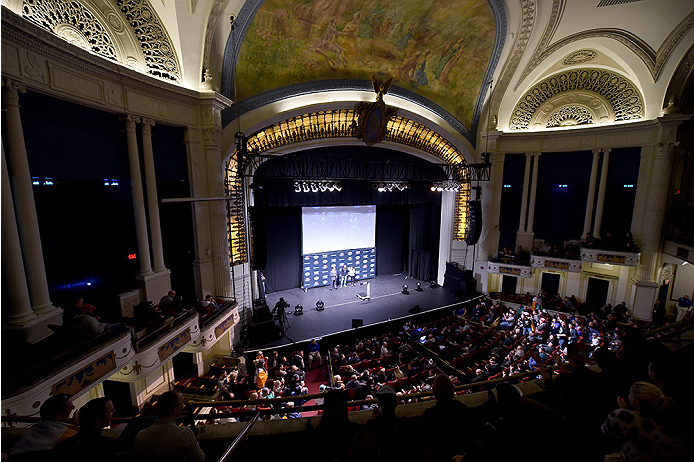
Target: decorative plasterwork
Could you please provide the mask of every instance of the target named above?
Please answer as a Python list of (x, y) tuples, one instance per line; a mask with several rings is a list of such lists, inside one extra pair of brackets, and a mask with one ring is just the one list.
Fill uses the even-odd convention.
[(534, 268), (530, 266), (526, 266), (507, 264), (497, 262), (493, 262), (489, 261), (488, 264), (487, 269), (489, 273), (494, 274), (508, 275), (512, 276), (525, 278), (529, 278), (533, 276)]
[[(536, 6), (534, 0), (521, 0), (521, 6), (522, 12), (521, 29), (517, 36), (512, 55), (502, 71), (501, 76), (494, 90), (489, 109), (493, 114), (497, 114), (504, 94), (510, 83), (526, 50), (534, 25), (536, 14)], [(488, 126), (487, 131), (492, 130)]]
[(563, 15), (566, 3), (566, 0), (554, 0), (552, 7), (552, 14), (551, 14), (542, 37), (522, 75), (516, 82), (514, 89), (515, 92), (520, 84), (531, 71), (537, 66), (532, 63), (539, 63), (542, 59), (542, 52), (546, 49), (556, 30)]
[(582, 248), (581, 251), (582, 252), (581, 257), (583, 262), (601, 263), (622, 266), (638, 267), (640, 263), (640, 253), (621, 252), (595, 249)]
[[(604, 98), (610, 111), (614, 114), (613, 121), (623, 121), (643, 118), (644, 108), (643, 99), (637, 88), (627, 79), (618, 74), (600, 69), (582, 69), (566, 71), (547, 78), (537, 84), (524, 94), (512, 113), (509, 125), (512, 130), (532, 128), (531, 123), (536, 117), (537, 112), (549, 101), (562, 94), (566, 99), (566, 105), (574, 105), (575, 101), (588, 99), (586, 109), (599, 110), (602, 99), (589, 97), (593, 94)], [(597, 121), (612, 121), (600, 115)], [(551, 109), (546, 111), (548, 118), (552, 115)]]
[[(228, 0), (214, 0), (209, 13), (205, 33), (205, 37), (203, 55), (203, 66), (209, 69), (209, 57), (215, 32), (220, 18), (228, 3)], [(194, 9), (194, 1), (190, 7)]]
[(547, 100), (535, 114), (529, 124), (529, 128), (547, 128), (610, 122), (615, 121), (615, 115), (611, 105), (608, 100), (593, 92), (579, 91), (570, 91), (556, 96)]
[(687, 100), (684, 92), (688, 90), (691, 91), (692, 85), (686, 85), (687, 80), (692, 78), (692, 72), (694, 69), (694, 46), (691, 46), (684, 57), (679, 64), (668, 86), (663, 103), (663, 107), (667, 106), (671, 98), (674, 97), (676, 105), (682, 104), (682, 102)]
[(694, 11), (681, 21), (666, 38), (657, 51), (653, 50), (646, 42), (633, 34), (624, 30), (607, 28), (595, 29), (574, 34), (565, 37), (546, 48), (541, 44), (526, 68), (519, 82), (529, 75), (541, 62), (561, 48), (570, 44), (581, 40), (599, 38), (608, 38), (618, 41), (635, 53), (644, 63), (650, 71), (654, 82), (658, 80), (661, 70), (675, 47), (683, 36), (694, 24)]
[(152, 8), (146, 0), (117, 0), (116, 4), (124, 15), (140, 42), (147, 66), (150, 74), (177, 82), (181, 81), (180, 66), (173, 45), (163, 25)]
[(582, 270), (582, 260), (570, 260), (533, 255), (531, 258), (531, 265), (535, 268), (563, 271), (566, 272), (580, 273)]
[(589, 61), (593, 60), (597, 57), (597, 53), (591, 50), (579, 50), (568, 55), (563, 61), (563, 64), (567, 65), (571, 65), (582, 64)]
[(105, 28), (93, 12), (79, 2), (75, 1), (51, 0), (25, 0), (22, 9), (23, 17), (43, 28), (52, 32), (70, 43), (93, 52), (108, 59), (116, 60), (116, 53), (113, 41)]

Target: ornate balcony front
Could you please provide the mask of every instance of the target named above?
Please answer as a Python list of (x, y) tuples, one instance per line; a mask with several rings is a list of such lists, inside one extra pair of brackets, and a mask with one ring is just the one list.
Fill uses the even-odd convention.
[(238, 309), (238, 304), (234, 302), (227, 305), (209, 319), (205, 320), (199, 328), (200, 330), (199, 335), (192, 333), (194, 339), (183, 350), (188, 353), (198, 353), (209, 349), (238, 322), (239, 318)]
[(141, 340), (134, 341), (136, 352), (133, 359), (108, 379), (125, 382), (130, 382), (139, 380), (154, 372), (161, 372), (161, 365), (180, 352), (197, 337), (199, 331), (198, 314), (192, 310), (181, 315), (163, 326)]
[(621, 266), (637, 267), (640, 263), (640, 253), (636, 252), (631, 252), (607, 250), (585, 248), (581, 247), (581, 258), (583, 262), (600, 263)]
[(567, 272), (580, 273), (582, 270), (583, 260), (575, 260), (552, 257), (540, 255), (533, 255), (531, 258), (531, 264), (533, 268), (554, 270)]
[(525, 278), (529, 278), (533, 276), (534, 269), (532, 266), (524, 265), (518, 265), (510, 263), (497, 262), (493, 261), (488, 261), (488, 273), (492, 274), (496, 274), (507, 275)]

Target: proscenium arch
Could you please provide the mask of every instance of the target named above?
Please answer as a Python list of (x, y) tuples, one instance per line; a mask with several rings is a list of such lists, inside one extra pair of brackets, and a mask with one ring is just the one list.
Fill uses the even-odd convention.
[[(285, 119), (257, 131), (248, 137), (247, 145), (249, 152), (255, 154), (268, 153), (278, 155), (288, 154), (280, 150), (293, 146), (299, 148), (309, 142), (316, 140), (344, 140), (357, 141), (354, 121), (358, 118), (355, 109), (339, 109), (312, 112)], [(413, 120), (398, 116), (389, 121), (383, 141), (387, 143), (386, 147), (397, 150), (399, 145), (402, 151), (411, 154), (415, 151), (424, 154), (423, 158), (434, 157), (447, 164), (467, 164), (463, 155), (455, 146), (435, 131)], [(228, 195), (235, 198), (228, 203), (228, 232), (230, 255), (230, 264), (235, 265), (248, 262), (247, 240), (248, 232), (245, 219), (243, 174), (239, 173), (238, 152), (234, 150), (226, 162), (225, 175), (225, 186)], [(463, 181), (456, 197), (454, 208), (454, 220), (453, 239), (459, 241), (465, 240), (469, 231), (469, 219), (470, 181)]]

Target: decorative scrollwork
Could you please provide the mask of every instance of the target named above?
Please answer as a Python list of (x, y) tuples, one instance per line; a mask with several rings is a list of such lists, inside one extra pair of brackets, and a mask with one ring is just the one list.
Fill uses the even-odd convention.
[(146, 0), (117, 0), (116, 4), (127, 20), (139, 40), (149, 73), (155, 76), (178, 82), (180, 81), (180, 67), (172, 44), (163, 26), (149, 4)]
[(563, 63), (566, 65), (572, 65), (584, 63), (594, 59), (597, 57), (597, 53), (591, 50), (581, 50), (574, 52), (569, 55), (564, 59)]
[(116, 54), (113, 41), (95, 15), (78, 1), (50, 0), (26, 0), (23, 2), (22, 13), (23, 17), (42, 28), (52, 32), (69, 42), (75, 45), (91, 51), (108, 59), (116, 60)]
[(511, 116), (510, 125), (511, 130), (527, 129), (534, 115), (543, 105), (547, 100), (559, 94), (578, 90), (591, 91), (601, 96), (607, 100), (613, 109), (615, 122), (643, 118), (644, 112), (643, 98), (633, 83), (626, 78), (616, 73), (600, 69), (582, 69), (568, 71), (546, 78), (527, 91), (516, 106)]
[(550, 116), (546, 125), (547, 128), (579, 125), (592, 124), (594, 123), (592, 115), (586, 108), (579, 106), (568, 106), (561, 109)]

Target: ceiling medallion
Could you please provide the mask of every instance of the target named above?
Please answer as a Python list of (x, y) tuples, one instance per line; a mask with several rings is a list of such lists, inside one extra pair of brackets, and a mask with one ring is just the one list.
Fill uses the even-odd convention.
[(362, 140), (368, 145), (373, 145), (382, 141), (386, 133), (386, 128), (388, 123), (397, 113), (398, 109), (386, 106), (383, 100), (383, 95), (387, 93), (393, 79), (392, 77), (384, 83), (377, 81), (374, 74), (372, 74), (372, 81), (374, 89), (377, 95), (377, 100), (371, 103), (363, 102), (358, 103), (355, 107), (358, 117), (358, 126), (357, 137)]
[(566, 65), (571, 65), (584, 63), (594, 59), (597, 57), (597, 53), (591, 50), (580, 50), (570, 54), (564, 59), (563, 63)]

